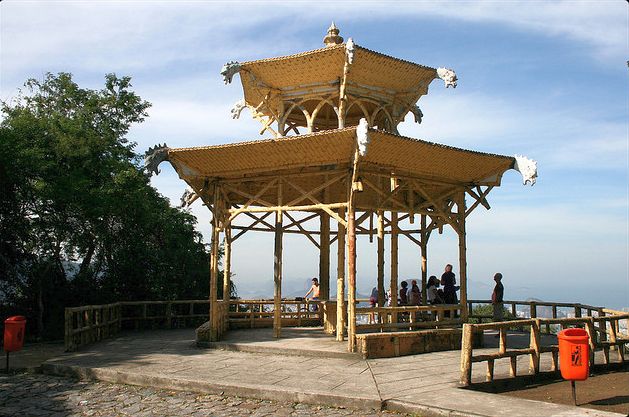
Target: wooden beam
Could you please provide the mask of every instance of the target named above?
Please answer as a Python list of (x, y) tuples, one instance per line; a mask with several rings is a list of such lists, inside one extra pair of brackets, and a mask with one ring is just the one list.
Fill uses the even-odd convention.
[(423, 197), (431, 203), (435, 210), (438, 215), (443, 218), (446, 222), (452, 226), (455, 231), (459, 234), (460, 233), (458, 224), (457, 219), (453, 219), (450, 214), (445, 212), (443, 208), (439, 203), (443, 200), (436, 201), (420, 186), (414, 181), (415, 188), (421, 193)]
[(319, 268), (320, 290), (320, 300), (329, 300), (330, 288), (330, 218), (324, 211), (320, 215), (320, 228), (319, 253)]
[(349, 291), (348, 292), (348, 349), (351, 353), (356, 351), (356, 306), (355, 302), (356, 298), (356, 239), (355, 216), (355, 194), (353, 185), (358, 175), (358, 166), (359, 152), (357, 147), (353, 159), (351, 180), (348, 185), (348, 218), (347, 222), (348, 234), (348, 276)]
[[(279, 209), (275, 215), (275, 228), (274, 251), (274, 310), (273, 323), (274, 337), (277, 338), (281, 337), (281, 294), (282, 272), (282, 248), (283, 229), (282, 224), (283, 220), (282, 216), (283, 212)], [(281, 180), (278, 184), (278, 205), (281, 205), (282, 201), (282, 184)]]
[(226, 188), (249, 199), (241, 208), (229, 210), (230, 214), (229, 221), (230, 222), (241, 212), (247, 211), (248, 207), (253, 203), (259, 203), (266, 206), (272, 206), (272, 204), (263, 200), (260, 198), (270, 187), (274, 185), (278, 182), (279, 178), (275, 178), (270, 181), (261, 189), (260, 189), (256, 195), (252, 195), (248, 193), (242, 191), (230, 185), (225, 184)]
[(384, 252), (384, 235), (383, 231), (384, 227), (383, 211), (380, 209), (377, 213), (377, 231), (378, 229), (377, 238), (377, 280), (378, 300), (377, 298), (378, 306), (380, 307), (384, 306), (384, 301), (385, 297), (384, 290), (384, 265), (385, 261)]
[(227, 224), (225, 228), (224, 249), (224, 259), (223, 282), (223, 301), (230, 300), (231, 276), (231, 226)]
[[(299, 233), (304, 235), (313, 243), (315, 247), (320, 248), (320, 244), (312, 237), (310, 232), (306, 231), (301, 225), (300, 223), (295, 221), (295, 220), (290, 214), (288, 211), (284, 212), (284, 213), (288, 219), (292, 221), (295, 226), (299, 229)], [(283, 232), (287, 232), (285, 227), (283, 227)]]
[(427, 222), (427, 217), (424, 213), (420, 217), (420, 226), (421, 224), (420, 238), (421, 267), (422, 295), (422, 304), (425, 305), (427, 304), (427, 246), (428, 234), (429, 232), (426, 224)]
[(466, 217), (480, 204), (484, 206), (488, 211), (490, 208), (490, 206), (486, 199), (486, 198), (489, 193), (493, 188), (493, 186), (488, 186), (483, 192), (480, 187), (476, 187), (478, 193), (475, 192), (469, 187), (466, 189), (467, 193), (475, 199), (475, 202), (466, 211)]
[[(292, 182), (285, 178), (285, 180), (288, 184), (296, 190), (300, 192), (304, 195), (304, 198), (311, 200), (314, 204), (315, 209), (325, 210), (329, 215), (333, 217), (337, 217), (337, 214), (331, 208), (337, 208), (339, 204), (344, 204), (346, 203), (326, 204), (321, 203), (316, 197), (314, 197), (311, 193), (306, 191), (302, 188), (296, 184)], [(285, 210), (296, 210), (296, 208), (289, 205)], [(337, 221), (341, 221), (340, 217)], [(302, 198), (300, 201), (304, 199)]]
[(466, 215), (465, 204), (465, 191), (462, 191), (459, 195), (457, 199), (458, 222), (459, 248), (459, 259), (460, 281), (460, 304), (462, 305), (461, 314), (461, 318), (463, 322), (466, 322), (468, 317), (467, 300), (467, 271), (466, 248), (466, 236), (465, 219)]
[(210, 341), (218, 341), (218, 311), (217, 294), (218, 272), (219, 242), (219, 237), (220, 231), (219, 227), (220, 221), (219, 217), (220, 213), (219, 205), (220, 203), (220, 196), (218, 184), (214, 183), (213, 197), (213, 210), (211, 243), (210, 280), (210, 295), (209, 299), (210, 303)]
[[(398, 283), (398, 212), (391, 212), (391, 252), (390, 261), (391, 265), (390, 276), (390, 282), (391, 304), (392, 307), (397, 307)], [(397, 313), (393, 312), (391, 316), (393, 323), (397, 323)]]
[(310, 191), (306, 191), (289, 181), (286, 182), (302, 194), (302, 195), (285, 204), (288, 206), (292, 206), (301, 201), (308, 199), (316, 203), (320, 202), (316, 199), (315, 199), (313, 195), (323, 190), (327, 190), (329, 186), (343, 179), (347, 175), (343, 174), (335, 177), (326, 181), (322, 184)]
[[(338, 223), (337, 240), (337, 314), (336, 337), (337, 341), (344, 341), (345, 325), (345, 266), (346, 261), (345, 254), (346, 249), (345, 244), (345, 235), (346, 233), (344, 224)], [(339, 211), (339, 217), (345, 218), (345, 209), (341, 208)]]

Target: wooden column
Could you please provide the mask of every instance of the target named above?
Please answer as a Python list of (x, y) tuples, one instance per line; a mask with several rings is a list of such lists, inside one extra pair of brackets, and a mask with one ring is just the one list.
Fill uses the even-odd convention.
[[(337, 341), (344, 341), (345, 323), (345, 265), (346, 261), (345, 254), (346, 247), (345, 246), (346, 242), (345, 235), (346, 235), (345, 226), (340, 222), (338, 223), (337, 242), (337, 314), (336, 337)], [(345, 219), (345, 208), (341, 208), (337, 211), (340, 218)]]
[(427, 229), (427, 217), (425, 214), (421, 214), (420, 219), (420, 240), (421, 262), (421, 278), (422, 304), (425, 305), (427, 304), (427, 249), (428, 237), (429, 235)]
[[(398, 279), (398, 213), (391, 211), (391, 254), (390, 261), (391, 265), (390, 278), (391, 306), (393, 307), (397, 307)], [(397, 313), (392, 313), (391, 319), (393, 323), (397, 323)]]
[(231, 275), (231, 225), (227, 225), (224, 232), (225, 236), (224, 241), (224, 259), (223, 282), (223, 300), (230, 301)]
[[(273, 323), (274, 337), (277, 338), (281, 337), (281, 292), (282, 270), (282, 257), (283, 219), (283, 214), (282, 210), (277, 210), (275, 214), (275, 223), (274, 268), (274, 316)], [(282, 183), (280, 179), (278, 183), (278, 206), (282, 206)]]
[(348, 283), (349, 285), (348, 292), (348, 350), (352, 352), (356, 351), (356, 342), (355, 338), (356, 330), (356, 315), (355, 311), (356, 287), (356, 248), (355, 213), (353, 204), (350, 202), (348, 213), (348, 234), (347, 238), (348, 254)]
[(319, 270), (320, 292), (320, 300), (329, 300), (330, 288), (330, 217), (324, 210), (320, 215), (320, 249)]
[(217, 298), (219, 243), (220, 232), (219, 225), (219, 188), (216, 184), (214, 185), (213, 208), (211, 246), (210, 269), (210, 295), (209, 299), (210, 303), (210, 341), (218, 341), (218, 323), (219, 325)]
[[(348, 282), (349, 286), (348, 293), (348, 349), (351, 353), (356, 351), (356, 305), (355, 301), (356, 297), (356, 236), (355, 213), (355, 191), (354, 184), (358, 177), (358, 166), (359, 152), (357, 147), (354, 154), (352, 172), (348, 186), (348, 205), (347, 228), (348, 264)], [(345, 66), (347, 69), (347, 61)]]
[[(378, 210), (377, 213), (377, 280), (378, 300), (377, 298), (378, 306), (380, 307), (384, 306), (384, 301), (385, 297), (384, 290), (384, 265), (385, 261), (384, 256), (384, 214), (382, 210)], [(379, 315), (378, 321), (380, 321), (380, 315)]]
[(459, 246), (459, 252), (460, 290), (460, 303), (462, 307), (461, 312), (461, 318), (465, 323), (468, 319), (467, 298), (467, 271), (466, 248), (465, 208), (465, 191), (461, 191), (458, 197), (457, 203), (458, 211)]

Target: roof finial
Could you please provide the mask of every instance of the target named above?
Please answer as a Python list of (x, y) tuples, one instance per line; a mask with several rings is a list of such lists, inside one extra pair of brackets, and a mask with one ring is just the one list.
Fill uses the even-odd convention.
[(334, 22), (332, 22), (330, 28), (329, 26), (327, 34), (324, 38), (323, 41), (326, 46), (334, 46), (343, 42), (343, 37), (339, 36), (339, 30), (336, 26)]

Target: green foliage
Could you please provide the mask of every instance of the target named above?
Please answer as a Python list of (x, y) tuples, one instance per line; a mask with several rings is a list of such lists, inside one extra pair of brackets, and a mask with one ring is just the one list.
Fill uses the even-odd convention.
[(3, 119), (0, 123), (0, 299), (3, 309), (0, 314), (16, 312), (27, 315), (40, 337), (61, 337), (64, 306), (103, 303), (120, 300), (138, 300), (206, 298), (208, 289), (208, 255), (199, 233), (194, 230), (196, 219), (187, 212), (174, 208), (150, 185), (148, 177), (139, 166), (140, 159), (134, 152), (134, 145), (125, 138), (132, 124), (143, 122), (150, 104), (130, 90), (130, 78), (106, 75), (104, 88), (98, 91), (80, 88), (68, 73), (48, 74), (43, 81), (29, 80), (25, 85), (27, 90), (10, 103), (2, 102)]
[[(489, 304), (485, 304), (479, 305), (473, 308), (471, 317), (469, 321), (471, 323), (475, 323), (488, 322), (492, 321), (493, 313), (493, 305)], [(503, 307), (503, 321), (513, 320), (517, 318), (511, 313), (511, 311)]]

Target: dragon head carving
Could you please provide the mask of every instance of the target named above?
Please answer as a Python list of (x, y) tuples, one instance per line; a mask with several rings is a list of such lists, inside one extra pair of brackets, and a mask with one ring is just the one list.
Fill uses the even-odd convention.
[(157, 175), (161, 172), (158, 167), (161, 162), (168, 160), (168, 153), (169, 149), (165, 142), (163, 145), (159, 144), (154, 147), (149, 147), (148, 151), (145, 153), (144, 162), (145, 169), (149, 172), (150, 175)]
[(241, 67), (239, 63), (235, 61), (232, 61), (227, 63), (222, 67), (221, 71), (221, 75), (222, 75), (224, 79), (224, 83), (227, 84), (231, 83), (232, 79), (235, 74), (239, 72)]

